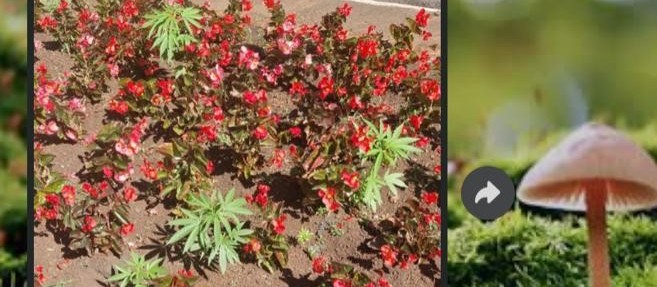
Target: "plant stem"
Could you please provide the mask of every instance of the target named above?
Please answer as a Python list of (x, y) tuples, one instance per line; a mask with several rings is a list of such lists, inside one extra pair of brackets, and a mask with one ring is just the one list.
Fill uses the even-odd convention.
[(610, 278), (608, 247), (608, 242), (606, 232), (606, 189), (603, 182), (596, 182), (593, 186), (585, 191), (587, 228), (589, 237), (589, 251), (588, 255), (589, 267), (589, 281), (591, 287), (611, 287)]

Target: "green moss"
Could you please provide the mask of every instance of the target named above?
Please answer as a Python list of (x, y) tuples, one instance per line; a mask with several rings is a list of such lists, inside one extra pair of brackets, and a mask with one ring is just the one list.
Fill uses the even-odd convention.
[[(588, 286), (587, 247), (587, 233), (582, 219), (570, 218), (556, 221), (524, 215), (517, 211), (508, 214), (492, 223), (488, 224), (473, 220), (468, 220), (459, 228), (451, 229), (448, 235), (449, 252), (448, 257), (449, 280), (452, 286), (565, 286)], [(617, 282), (634, 282), (630, 280), (653, 282), (654, 274), (649, 272), (639, 272), (641, 267), (657, 265), (657, 222), (642, 216), (615, 215), (610, 217), (609, 226), (610, 252), (613, 276)], [(652, 286), (650, 285), (624, 285), (620, 283), (613, 286)]]

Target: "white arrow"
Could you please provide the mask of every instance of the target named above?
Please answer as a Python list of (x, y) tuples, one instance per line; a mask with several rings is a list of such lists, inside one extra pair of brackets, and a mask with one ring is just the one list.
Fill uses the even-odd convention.
[(481, 189), (476, 195), (475, 200), (475, 204), (477, 204), (482, 198), (486, 198), (487, 203), (489, 204), (497, 197), (501, 194), (500, 190), (492, 183), (489, 181), (487, 181), (487, 186)]

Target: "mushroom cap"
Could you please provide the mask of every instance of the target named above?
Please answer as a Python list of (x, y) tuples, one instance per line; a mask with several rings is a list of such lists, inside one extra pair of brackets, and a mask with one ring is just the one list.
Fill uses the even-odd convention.
[(653, 208), (657, 206), (657, 165), (646, 151), (619, 132), (605, 125), (594, 123), (588, 123), (577, 129), (551, 150), (526, 173), (518, 189), (518, 200), (530, 205), (573, 211), (586, 211), (585, 194), (587, 189), (591, 192), (606, 192), (606, 209), (614, 211), (629, 211)]

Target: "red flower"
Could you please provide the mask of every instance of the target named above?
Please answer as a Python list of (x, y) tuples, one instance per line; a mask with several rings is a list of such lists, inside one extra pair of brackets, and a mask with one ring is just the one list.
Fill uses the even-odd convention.
[(73, 206), (75, 202), (76, 191), (74, 187), (70, 185), (66, 185), (61, 189), (61, 194), (64, 200), (65, 204), (69, 206)]
[(197, 138), (199, 142), (212, 142), (216, 140), (217, 138), (217, 134), (216, 125), (210, 124), (206, 125), (204, 125), (199, 128), (199, 133)]
[(352, 287), (352, 286), (351, 282), (341, 279), (335, 279), (334, 278), (332, 287)]
[(243, 98), (246, 103), (250, 105), (257, 103), (258, 99), (255, 92), (251, 91), (247, 91), (243, 94)]
[(257, 253), (259, 252), (261, 248), (261, 244), (257, 239), (253, 238), (245, 245), (244, 244), (243, 251), (246, 253)]
[(156, 180), (157, 178), (157, 170), (150, 162), (146, 161), (143, 161), (145, 162), (141, 165), (140, 169), (142, 173), (147, 179), (152, 180)]
[(425, 9), (422, 9), (417, 13), (416, 18), (416, 23), (421, 27), (426, 27), (428, 24), (428, 20), (430, 16), (430, 14), (426, 12), (426, 10)]
[(366, 153), (370, 151), (372, 139), (367, 136), (368, 129), (367, 126), (361, 126), (356, 129), (354, 133), (351, 137), (350, 140), (352, 144), (353, 145), (357, 147), (360, 151)]
[(120, 229), (120, 234), (124, 236), (128, 236), (130, 234), (134, 231), (134, 224), (132, 223), (127, 223), (123, 225), (122, 225)]
[(275, 149), (272, 156), (271, 160), (271, 164), (279, 169), (282, 168), (286, 153), (285, 152), (283, 149)]
[(346, 17), (347, 17), (351, 14), (352, 8), (348, 3), (344, 3), (344, 4), (342, 7), (338, 8), (338, 13), (343, 16)]
[(60, 198), (55, 194), (47, 194), (45, 198), (47, 203), (48, 203), (54, 208), (58, 208), (60, 204)]
[(318, 85), (319, 90), (320, 88), (320, 92), (319, 96), (321, 100), (325, 100), (326, 99), (328, 95), (332, 93), (334, 89), (334, 80), (330, 77), (323, 77), (320, 81)]
[(432, 101), (440, 99), (441, 93), (440, 88), (440, 84), (435, 80), (424, 80), (420, 82), (421, 91), (422, 93), (427, 96), (428, 99)]
[(391, 267), (397, 262), (397, 257), (398, 253), (394, 248), (389, 245), (385, 244), (387, 245), (383, 245), (380, 249), (380, 254), (383, 259), (386, 266)]
[(364, 108), (364, 106), (362, 102), (361, 101), (360, 97), (356, 96), (352, 96), (349, 100), (348, 102), (349, 106), (352, 110), (358, 110)]
[(424, 119), (424, 116), (420, 115), (411, 115), (409, 118), (409, 119), (411, 126), (413, 126), (414, 129), (419, 130), (421, 126)]
[(36, 265), (35, 268), (35, 272), (34, 274), (35, 278), (39, 284), (44, 284), (45, 282), (45, 277), (43, 273), (43, 269), (44, 269), (42, 265)]
[(442, 219), (440, 214), (438, 213), (434, 213), (432, 214), (425, 214), (423, 217), (426, 224), (430, 225), (435, 223), (436, 225), (440, 225)]
[(350, 187), (353, 191), (354, 190), (358, 189), (360, 185), (359, 178), (359, 173), (356, 171), (350, 173), (346, 170), (343, 170), (341, 174), (341, 178), (346, 186)]
[(358, 44), (357, 45), (358, 55), (362, 58), (367, 58), (371, 56), (375, 56), (377, 53), (378, 43), (376, 40), (370, 39), (368, 40), (359, 40)]
[(392, 287), (392, 285), (384, 278), (380, 278), (378, 281), (378, 286), (381, 287)]
[(88, 193), (91, 198), (96, 199), (98, 198), (99, 194), (98, 190), (95, 188), (90, 184), (86, 182), (85, 181), (82, 185), (82, 189), (87, 193)]
[(430, 139), (428, 137), (422, 136), (415, 142), (416, 147), (422, 148), (426, 147), (429, 143)]
[(82, 226), (82, 231), (86, 233), (90, 233), (97, 224), (96, 220), (91, 216), (87, 215), (86, 215), (84, 219), (84, 222)]
[(396, 85), (398, 85), (402, 83), (408, 76), (408, 73), (405, 66), (398, 66), (395, 71), (392, 77), (392, 78)]
[(136, 190), (132, 187), (129, 187), (125, 188), (123, 193), (124, 199), (127, 202), (131, 202), (137, 199), (137, 195)]
[(441, 165), (439, 164), (440, 165), (436, 165), (433, 170), (435, 173), (440, 175), (441, 173)]
[(205, 171), (209, 174), (212, 174), (214, 172), (215, 168), (215, 166), (213, 162), (212, 161), (208, 161), (205, 167)]
[(131, 81), (127, 83), (127, 90), (132, 94), (137, 97), (141, 97), (144, 93), (144, 87), (142, 83), (140, 82), (135, 82)]
[(189, 279), (189, 278), (193, 278), (194, 274), (193, 270), (187, 269), (181, 269), (177, 272), (181, 277)]
[(251, 194), (246, 197), (247, 202), (251, 203), (256, 202), (259, 206), (263, 207), (267, 205), (268, 201), (268, 194), (270, 190), (269, 186), (265, 184), (259, 184), (257, 188), (256, 196), (254, 198)]
[(414, 254), (409, 254), (405, 260), (400, 261), (400, 268), (403, 269), (407, 269), (410, 264), (413, 264), (417, 262), (418, 261), (418, 257)]
[(264, 0), (264, 2), (265, 6), (269, 9), (272, 9), (278, 5), (279, 5), (279, 0)]
[(436, 204), (439, 198), (438, 193), (436, 192), (423, 192), (421, 195), (421, 197), (424, 203), (428, 205), (431, 205)]
[(111, 100), (109, 103), (109, 110), (115, 112), (119, 114), (124, 115), (129, 112), (129, 107), (127, 103), (124, 101), (119, 101)]
[(252, 132), (253, 137), (257, 139), (258, 140), (263, 140), (268, 136), (268, 132), (266, 128), (264, 126), (260, 125)]
[(225, 118), (223, 111), (221, 107), (214, 107), (213, 110), (213, 119), (216, 121), (220, 122), (224, 120)]
[(313, 272), (318, 273), (316, 274), (321, 274), (325, 272), (325, 258), (320, 256), (316, 257), (312, 260), (312, 268)]
[(241, 4), (242, 6), (242, 10), (245, 11), (250, 11), (253, 7), (253, 5), (250, 0), (242, 0)]
[(46, 15), (37, 20), (37, 23), (41, 29), (47, 30), (56, 28), (58, 24), (57, 20), (52, 17), (48, 15)]
[(305, 87), (303, 83), (298, 81), (295, 81), (291, 83), (291, 86), (289, 92), (292, 95), (297, 95), (304, 96), (307, 92)]
[(289, 128), (289, 131), (293, 138), (298, 138), (302, 135), (302, 131), (301, 128), (294, 126), (296, 127), (293, 127)]
[(286, 216), (284, 213), (277, 218), (272, 220), (273, 229), (275, 233), (279, 235), (283, 234), (286, 228), (285, 224)]
[(336, 189), (331, 187), (327, 187), (325, 188), (320, 188), (318, 192), (318, 196), (322, 199), (322, 201), (324, 204), (330, 211), (335, 212), (338, 210), (340, 206), (335, 197), (336, 195)]

